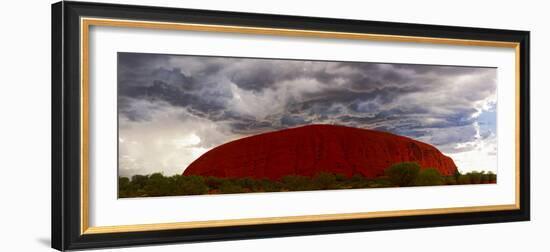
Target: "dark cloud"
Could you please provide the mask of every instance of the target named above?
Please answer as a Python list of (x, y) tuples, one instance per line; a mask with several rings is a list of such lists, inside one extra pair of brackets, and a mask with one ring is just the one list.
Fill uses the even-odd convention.
[(496, 70), (492, 68), (372, 63), (281, 60), (167, 55), (132, 53), (118, 53), (118, 100), (120, 116), (132, 121), (150, 121), (154, 112), (164, 105), (183, 109), (194, 116), (228, 126), (233, 133), (244, 135), (313, 123), (330, 123), (382, 130), (424, 140), (445, 149), (452, 144), (468, 142), (478, 138), (486, 138), (494, 134), (494, 123), (496, 115), (486, 115), (483, 122), (476, 126), (477, 119), (475, 115), (491, 99), (496, 99)]
[(285, 64), (285, 61), (279, 60), (258, 60), (252, 64), (246, 64), (246, 71), (234, 71), (231, 73), (230, 80), (240, 88), (246, 90), (261, 91), (265, 89), (275, 87), (273, 86), (279, 82), (294, 79), (300, 76), (298, 69), (287, 69), (282, 71), (277, 66), (281, 64)]

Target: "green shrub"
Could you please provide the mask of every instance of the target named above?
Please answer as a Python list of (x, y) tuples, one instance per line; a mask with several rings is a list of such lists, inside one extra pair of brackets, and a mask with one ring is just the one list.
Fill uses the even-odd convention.
[(137, 187), (138, 188), (142, 188), (146, 185), (149, 178), (149, 176), (145, 175), (133, 175), (131, 179), (131, 183)]
[(313, 180), (313, 184), (314, 184), (316, 189), (333, 189), (337, 188), (337, 178), (334, 174), (325, 172), (321, 172), (314, 176)]
[(469, 174), (463, 174), (465, 175), (461, 175), (458, 177), (457, 184), (462, 184), (460, 185), (467, 184), (472, 184), (471, 179)]
[(486, 173), (483, 171), (479, 172), (477, 171), (473, 171), (465, 174), (460, 175), (457, 181), (458, 184), (472, 184), (491, 183), (495, 183), (497, 178), (497, 175), (492, 172), (488, 172)]
[(385, 170), (385, 175), (388, 177), (389, 181), (398, 186), (408, 186), (413, 185), (415, 180), (418, 175), (420, 170), (420, 166), (415, 162), (404, 162), (402, 163), (398, 163), (391, 166)]
[(437, 169), (433, 168), (428, 168), (420, 171), (418, 175), (415, 180), (415, 185), (422, 186), (426, 186), (439, 185), (443, 184), (444, 180), (440, 173)]
[(458, 181), (459, 177), (462, 175), (459, 170), (456, 170), (454, 174), (453, 175), (456, 181)]
[(230, 180), (226, 180), (224, 181), (223, 181), (219, 188), (220, 193), (227, 194), (238, 193), (242, 193), (246, 191), (242, 186), (236, 183), (233, 183), (235, 182)]
[(315, 189), (310, 178), (309, 177), (294, 175), (288, 175), (290, 176), (285, 176), (281, 178), (281, 182), (284, 188), (289, 191), (293, 191), (310, 190)]
[(355, 174), (350, 178), (348, 182), (352, 187), (353, 188), (363, 188), (368, 187), (368, 179), (360, 174)]
[(282, 183), (278, 181), (274, 181), (267, 179), (261, 179), (259, 182), (260, 191), (269, 192), (278, 192), (282, 190), (283, 186), (283, 184)]
[(243, 178), (235, 179), (234, 182), (238, 185), (242, 187), (244, 189), (248, 191), (258, 191), (260, 187), (260, 185), (258, 181), (252, 178), (246, 177), (248, 178)]
[(176, 195), (196, 195), (205, 194), (209, 191), (209, 187), (207, 186), (206, 179), (201, 176), (178, 176), (176, 180)]
[(334, 175), (337, 182), (347, 182), (349, 180), (348, 177), (347, 177), (343, 174), (335, 173)]
[(457, 180), (455, 176), (446, 176), (448, 177), (444, 177), (444, 183), (447, 185), (455, 185), (457, 184)]
[(125, 187), (129, 186), (130, 182), (129, 178), (125, 177), (119, 177), (119, 182), (118, 180), (119, 184), (118, 182), (119, 189), (121, 187)]
[(486, 175), (483, 171), (481, 174), (481, 179), (480, 183), (485, 184), (489, 182), (489, 177), (487, 173)]
[(395, 183), (390, 180), (388, 176), (387, 176), (376, 177), (378, 178), (369, 179), (367, 182), (367, 187), (372, 188), (378, 188), (391, 187), (395, 187), (396, 185)]
[(488, 183), (492, 183), (496, 182), (497, 178), (496, 174), (495, 174), (492, 172), (488, 172), (487, 175), (488, 179)]
[(167, 178), (160, 173), (156, 173), (149, 175), (143, 188), (146, 194), (150, 196), (164, 196), (169, 194), (170, 192), (174, 191), (174, 185), (169, 178)]
[(198, 195), (202, 194), (260, 192), (300, 191), (311, 190), (338, 189), (391, 187), (397, 186), (455, 184), (496, 183), (497, 175), (491, 172), (471, 172), (464, 174), (457, 173), (452, 176), (441, 176), (437, 170), (432, 168), (421, 170), (418, 163), (406, 162), (393, 165), (385, 170), (385, 175), (374, 178), (368, 178), (359, 173), (349, 177), (339, 174), (321, 172), (312, 177), (300, 176), (293, 175), (284, 177), (279, 180), (248, 178), (222, 178), (207, 176), (191, 176), (175, 175), (167, 177), (160, 173), (156, 173), (149, 175), (135, 175), (130, 178), (124, 177), (118, 177), (118, 196), (122, 198), (133, 197), (163, 196), (176, 195)]
[(122, 198), (127, 197), (131, 197), (130, 193), (132, 190), (130, 182), (130, 179), (126, 177), (119, 177), (118, 182), (118, 197)]
[(213, 177), (214, 176), (209, 176), (205, 178), (205, 181), (207, 185), (210, 189), (219, 189), (220, 185), (227, 179), (223, 178)]
[(482, 180), (483, 173), (475, 171), (471, 172), (467, 174), (470, 176), (470, 182), (473, 184), (479, 184), (483, 181)]

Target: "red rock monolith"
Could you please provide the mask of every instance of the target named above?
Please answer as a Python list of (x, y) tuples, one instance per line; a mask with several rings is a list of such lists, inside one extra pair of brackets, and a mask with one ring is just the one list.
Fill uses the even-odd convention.
[(188, 166), (183, 174), (235, 178), (245, 177), (277, 179), (287, 175), (313, 176), (320, 172), (326, 172), (339, 173), (348, 176), (359, 174), (371, 178), (377, 177), (384, 174), (384, 170), (393, 164), (401, 162), (416, 162), (423, 168), (436, 168), (442, 175), (452, 175), (457, 171), (457, 167), (451, 158), (446, 156), (433, 146), (410, 138), (379, 131), (341, 126), (329, 125), (310, 125), (282, 130), (247, 137), (226, 143), (215, 148), (204, 154)]

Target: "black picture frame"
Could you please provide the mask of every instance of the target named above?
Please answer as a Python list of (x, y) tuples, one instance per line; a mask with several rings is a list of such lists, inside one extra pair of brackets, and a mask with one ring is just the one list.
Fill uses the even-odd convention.
[[(528, 221), (530, 217), (530, 143), (529, 42), (530, 36), (528, 31), (505, 30), (369, 21), (247, 13), (141, 6), (72, 2), (59, 2), (52, 5), (52, 178), (52, 212), (52, 247), (59, 250), (65, 250), (164, 243), (243, 239), (383, 230), (519, 221)], [(106, 233), (102, 234), (81, 234), (81, 221), (81, 150), (80, 69), (81, 56), (80, 51), (80, 18), (86, 16), (120, 19), (244, 26), (272, 28), (407, 36), (512, 42), (518, 43), (520, 53), (519, 84), (519, 209), (494, 211), (439, 214), (356, 219), (300, 222), (166, 230)]]

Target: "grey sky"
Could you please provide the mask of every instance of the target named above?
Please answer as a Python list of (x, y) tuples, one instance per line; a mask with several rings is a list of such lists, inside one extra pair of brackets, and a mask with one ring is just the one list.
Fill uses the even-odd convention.
[(168, 175), (181, 173), (189, 163), (206, 151), (218, 145), (244, 136), (312, 123), (335, 124), (386, 131), (407, 136), (432, 144), (453, 158), (461, 170), (496, 170), (496, 68), (422, 65), (263, 59), (129, 53), (118, 54), (119, 157), (120, 176), (161, 172)]

